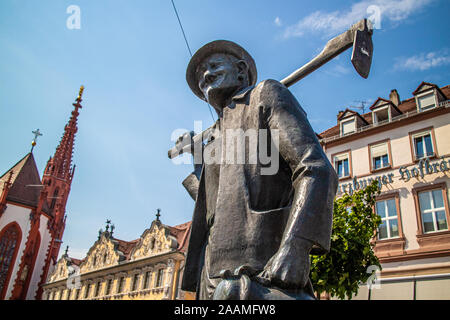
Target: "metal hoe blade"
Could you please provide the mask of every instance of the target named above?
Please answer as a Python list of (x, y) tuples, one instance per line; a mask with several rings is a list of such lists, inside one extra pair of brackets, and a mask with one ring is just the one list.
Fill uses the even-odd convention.
[(364, 30), (356, 30), (355, 35), (351, 61), (354, 67), (360, 76), (364, 78), (367, 78), (369, 74), (371, 66), (373, 53), (372, 32), (366, 23)]

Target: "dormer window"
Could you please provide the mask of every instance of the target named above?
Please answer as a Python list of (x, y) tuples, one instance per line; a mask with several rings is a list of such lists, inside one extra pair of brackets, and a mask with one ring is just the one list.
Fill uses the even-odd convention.
[[(372, 112), (372, 121), (373, 125), (380, 125), (385, 124), (391, 121), (395, 117), (401, 114), (401, 112), (396, 105), (390, 100), (384, 99), (379, 97), (370, 108)], [(400, 99), (397, 92), (393, 90), (389, 96), (396, 102), (394, 103), (399, 103)]]
[(438, 107), (440, 102), (447, 100), (447, 98), (438, 86), (432, 83), (422, 82), (418, 87), (413, 93), (415, 100), (417, 108), (417, 112), (421, 112), (433, 109)]
[(428, 110), (433, 108), (436, 107), (436, 97), (433, 91), (426, 93), (417, 96), (417, 101), (418, 111), (420, 112)]
[(373, 112), (373, 123), (376, 124), (384, 123), (389, 121), (391, 117), (390, 114), (390, 110), (389, 106), (385, 106), (385, 107), (379, 109)]
[(356, 124), (354, 116), (353, 118), (345, 120), (343, 120), (340, 122), (341, 128), (341, 136), (346, 135), (351, 133), (356, 132)]

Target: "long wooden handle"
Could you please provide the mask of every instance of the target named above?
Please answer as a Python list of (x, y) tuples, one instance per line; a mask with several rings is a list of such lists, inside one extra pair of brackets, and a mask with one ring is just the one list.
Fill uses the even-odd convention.
[[(364, 30), (367, 21), (363, 19), (352, 26), (349, 30), (328, 41), (321, 53), (306, 64), (292, 73), (288, 76), (280, 81), (283, 84), (287, 87), (289, 87), (305, 77), (346, 50), (352, 47), (356, 30)], [(191, 145), (186, 145), (182, 147), (174, 147), (168, 151), (168, 157), (171, 159), (186, 152), (190, 152), (192, 148)], [(193, 137), (194, 144), (203, 142), (204, 140), (208, 138), (212, 131), (214, 125)]]
[(280, 81), (283, 84), (287, 87), (289, 87), (305, 77), (323, 65), (328, 62), (341, 53), (353, 46), (354, 31), (349, 30), (344, 33), (328, 41), (321, 53), (306, 64), (292, 73), (288, 76)]

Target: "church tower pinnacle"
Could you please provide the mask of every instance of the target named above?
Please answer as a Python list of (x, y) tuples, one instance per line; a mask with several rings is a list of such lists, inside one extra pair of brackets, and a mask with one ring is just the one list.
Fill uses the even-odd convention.
[(82, 96), (84, 89), (82, 85), (78, 96), (73, 105), (75, 108), (72, 112), (69, 120), (64, 129), (64, 133), (59, 145), (56, 149), (54, 156), (49, 159), (45, 168), (43, 178), (43, 184), (47, 186), (48, 194), (48, 202), (50, 205), (50, 209), (54, 212), (57, 223), (62, 222), (68, 195), (69, 195), (71, 183), (74, 175), (75, 167), (72, 163), (72, 158), (74, 146), (75, 136), (77, 132), (77, 119), (79, 115), (79, 109), (81, 109)]
[[(51, 260), (54, 264), (57, 259), (60, 247), (62, 242), (61, 240), (64, 232), (66, 219), (65, 214), (66, 203), (70, 192), (71, 184), (75, 170), (75, 165), (72, 165), (72, 158), (74, 147), (75, 136), (77, 132), (77, 119), (79, 115), (79, 111), (82, 107), (81, 103), (84, 87), (81, 85), (78, 96), (73, 104), (74, 108), (71, 114), (69, 121), (65, 126), (63, 136), (55, 152), (54, 156), (49, 159), (43, 174), (42, 183), (45, 187), (47, 192), (47, 202), (49, 205), (49, 209), (54, 217), (53, 221), (49, 227), (52, 237), (52, 241), (44, 270), (44, 274), (41, 283), (45, 283), (47, 273)], [(40, 289), (36, 298), (39, 298), (42, 293)]]

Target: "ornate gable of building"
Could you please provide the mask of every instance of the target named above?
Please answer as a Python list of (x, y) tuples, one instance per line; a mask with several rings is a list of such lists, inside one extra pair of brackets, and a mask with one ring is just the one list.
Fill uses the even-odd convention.
[(119, 250), (119, 242), (113, 238), (109, 236), (109, 232), (104, 232), (100, 237), (89, 250), (83, 262), (81, 263), (80, 268), (81, 273), (84, 273), (115, 265), (121, 261), (125, 259), (125, 254)]
[(49, 277), (49, 281), (47, 282), (55, 282), (61, 280), (66, 279), (70, 276), (73, 275), (74, 272), (78, 273), (78, 268), (74, 268), (75, 266), (78, 267), (82, 262), (82, 260), (77, 259), (69, 257), (67, 254), (64, 254), (58, 261), (55, 266), (55, 267)]
[(49, 278), (49, 282), (55, 282), (64, 279), (68, 277), (68, 269), (67, 265), (69, 261), (66, 256), (63, 255), (57, 262), (53, 271), (50, 275)]
[(135, 260), (144, 258), (165, 253), (172, 251), (177, 249), (178, 245), (177, 239), (171, 234), (171, 230), (169, 226), (164, 225), (159, 221), (155, 219), (149, 229), (145, 230), (136, 246), (131, 253), (131, 260)]

